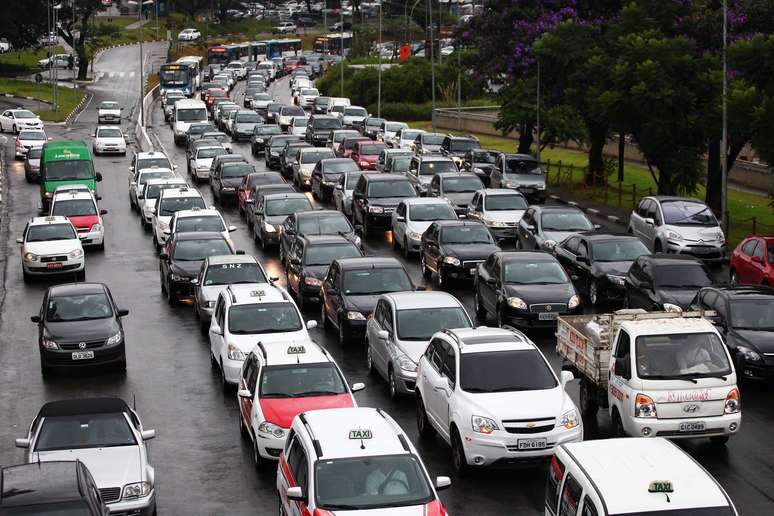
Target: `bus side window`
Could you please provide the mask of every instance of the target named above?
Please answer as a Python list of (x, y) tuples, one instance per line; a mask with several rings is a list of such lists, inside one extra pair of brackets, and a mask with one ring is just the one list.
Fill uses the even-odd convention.
[(548, 474), (548, 478), (546, 487), (545, 500), (546, 508), (550, 510), (551, 514), (556, 514), (558, 502), (559, 491), (564, 473), (565, 467), (555, 454), (552, 458)]

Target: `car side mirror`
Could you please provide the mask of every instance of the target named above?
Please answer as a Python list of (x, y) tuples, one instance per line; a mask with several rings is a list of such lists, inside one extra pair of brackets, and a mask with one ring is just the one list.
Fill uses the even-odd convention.
[(602, 226), (599, 224), (595, 224), (594, 225), (593, 224), (594, 230), (598, 230), (601, 229)]
[(97, 182), (101, 182), (103, 178), (101, 173), (96, 171), (95, 178)]
[(237, 227), (232, 225), (233, 226), (229, 226), (228, 229), (229, 232), (233, 232), (237, 231)]
[(317, 327), (317, 321), (315, 320), (308, 320), (306, 324), (306, 328), (307, 330), (311, 330)]
[(247, 253), (243, 250), (236, 250), (235, 253), (237, 255), (244, 255)]
[(382, 340), (388, 340), (389, 338), (389, 332), (385, 330), (379, 330), (378, 334), (378, 338)]
[(213, 333), (219, 335), (223, 335), (223, 331), (218, 324), (213, 321), (211, 324), (209, 331)]
[(562, 370), (560, 374), (560, 378), (561, 382), (563, 388), (571, 381), (575, 379), (575, 377), (571, 371), (566, 370)]
[(343, 186), (339, 184), (338, 183), (335, 187), (335, 189), (339, 191), (343, 191)]
[(462, 213), (460, 213), (459, 215), (458, 213), (458, 218), (461, 219), (466, 219), (468, 218), (466, 214)]
[(41, 321), (41, 319), (39, 315), (34, 315), (30, 317), (31, 322), (36, 323), (40, 323)]
[(414, 288), (415, 291), (426, 291), (426, 287), (424, 286), (419, 285)]
[(355, 225), (355, 233), (362, 236), (363, 232), (363, 226), (361, 225)]
[(655, 224), (655, 222), (653, 218), (648, 218), (650, 217), (644, 219), (644, 221), (645, 223), (651, 226), (654, 226)]
[(365, 389), (365, 384), (361, 382), (357, 382), (359, 383), (354, 383), (351, 387), (351, 391), (353, 392), (357, 392)]
[(252, 399), (252, 394), (250, 390), (248, 389), (240, 389), (237, 394), (239, 398), (248, 399)]
[(760, 256), (754, 255), (751, 258), (753, 262), (758, 263), (762, 263), (762, 260)]
[(451, 479), (446, 476), (437, 476), (435, 482), (435, 487), (436, 491), (440, 491), (449, 488), (451, 485)]
[(405, 222), (406, 220), (405, 216), (397, 216), (396, 219), (397, 222)]
[(29, 438), (18, 438), (16, 439), (15, 440), (15, 446), (18, 448), (29, 448), (31, 443)]
[(129, 310), (127, 309), (118, 309), (117, 313), (118, 317), (124, 317), (129, 315)]
[(535, 231), (536, 229), (537, 228), (533, 225), (527, 225), (526, 228), (529, 231)]
[(286, 489), (286, 496), (288, 500), (293, 501), (304, 503), (307, 503), (307, 498), (303, 491), (301, 487), (296, 486), (294, 487), (290, 487)]
[(165, 261), (169, 259), (169, 255), (165, 252), (161, 252), (159, 255), (159, 259)]
[(491, 285), (495, 285), (497, 282), (496, 278), (490, 277), (486, 279), (486, 283)]
[(99, 213), (101, 215), (106, 215), (108, 214), (108, 210), (104, 209), (101, 209)]
[(586, 256), (577, 256), (576, 258), (576, 262), (578, 263), (582, 263), (588, 265), (589, 263), (589, 258)]
[(327, 295), (334, 296), (338, 294), (338, 293), (337, 289), (333, 288), (329, 288), (325, 290), (325, 292)]
[(301, 264), (301, 260), (298, 258), (295, 257), (290, 259), (290, 263), (293, 265), (300, 266)]
[(16, 241), (17, 244), (23, 244), (24, 242), (23, 238), (17, 238)]
[(144, 430), (141, 432), (141, 436), (144, 442), (155, 438), (156, 437), (156, 433), (155, 429), (150, 429), (148, 430)]

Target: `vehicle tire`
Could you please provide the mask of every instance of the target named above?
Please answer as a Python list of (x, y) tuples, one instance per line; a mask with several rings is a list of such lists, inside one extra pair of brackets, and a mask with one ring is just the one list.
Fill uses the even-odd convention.
[(172, 290), (169, 284), (166, 285), (167, 300), (169, 305), (172, 306), (176, 305), (178, 300), (177, 300), (176, 296), (172, 293)]
[(582, 416), (588, 418), (595, 418), (599, 408), (597, 395), (595, 386), (590, 381), (585, 378), (581, 378), (579, 390), (579, 406)]
[(224, 368), (222, 358), (219, 363), (220, 372), (221, 380), (221, 385), (223, 392), (228, 392), (230, 388), (230, 386), (227, 381), (225, 375), (225, 370)]
[(395, 237), (394, 239), (394, 233), (393, 235), (392, 244), (393, 250), (397, 251), (396, 252), (400, 250), (401, 246), (401, 245)]
[(117, 363), (116, 368), (117, 371), (122, 373), (126, 371), (127, 364), (125, 355), (124, 357), (121, 361)]
[(625, 430), (620, 416), (617, 410), (614, 409), (612, 419), (612, 431), (613, 437), (626, 437)]
[(592, 280), (589, 284), (588, 290), (589, 294), (589, 300), (592, 306), (595, 307), (599, 306), (600, 299), (599, 298), (598, 286), (596, 280)]
[(713, 446), (725, 446), (728, 441), (730, 437), (731, 436), (725, 435), (721, 436), (715, 436), (710, 438), (710, 441)]
[(97, 246), (96, 245), (96, 250), (100, 252), (104, 252), (105, 251), (105, 247), (104, 236), (103, 238), (103, 242)]
[(253, 441), (253, 456), (254, 466), (257, 471), (263, 471), (267, 466), (267, 461), (261, 457), (258, 449), (257, 442)]
[(25, 171), (25, 181), (28, 183), (33, 183), (32, 178), (26, 170)]
[(217, 370), (218, 368), (218, 363), (215, 357), (212, 353), (212, 352), (211, 348), (209, 351), (211, 367), (212, 370)]
[(367, 222), (368, 221), (364, 218), (362, 226), (363, 238), (365, 239), (369, 238), (370, 234)]
[(439, 267), (438, 271), (436, 274), (436, 281), (438, 289), (445, 292), (448, 288), (450, 281), (448, 274), (444, 272), (443, 268)]
[(315, 190), (313, 186), (310, 186), (310, 191), (311, 189), (313, 199), (320, 201), (322, 201), (321, 197), (320, 196)]
[(370, 344), (366, 339), (366, 370), (367, 374), (372, 376), (375, 375), (376, 371), (374, 367)]
[(26, 284), (32, 282), (33, 279), (32, 276), (25, 271), (23, 269), (23, 282)]
[(85, 268), (80, 271), (76, 273), (76, 280), (82, 282), (86, 280), (86, 272)]
[(515, 239), (515, 248), (518, 250), (522, 250), (523, 248), (520, 238), (519, 239), (518, 236)]
[(453, 467), (457, 476), (462, 477), (466, 475), (469, 471), (469, 466), (466, 459), (463, 445), (457, 429), (453, 427), (452, 430), (451, 435), (452, 457)]
[(18, 134), (18, 130), (15, 124), (14, 124), (12, 128), (12, 132), (14, 135)]
[(239, 410), (238, 411), (238, 421), (240, 433), (240, 435), (243, 439), (250, 440), (250, 436), (246, 426), (244, 425), (244, 421), (242, 415), (241, 409)]
[(730, 272), (730, 284), (734, 285), (737, 284), (738, 284), (738, 279), (736, 271), (733, 269), (731, 269)]
[(478, 320), (483, 323), (487, 323), (487, 312), (485, 308), (481, 302), (480, 295), (477, 286), (474, 286), (474, 300), (475, 314)]
[(280, 496), (278, 492), (277, 498), (278, 496), (278, 512), (279, 516), (286, 516), (285, 513), (284, 509), (282, 505), (282, 501)]
[(283, 267), (286, 267), (285, 258), (283, 247), (280, 239), (279, 246), (279, 260)]
[(497, 323), (498, 327), (503, 327), (503, 325), (507, 322), (504, 313), (504, 309), (503, 307), (498, 305), (496, 314), (497, 316)]
[(654, 253), (661, 253), (662, 251), (662, 246), (660, 241), (656, 240), (656, 241), (654, 244)]
[(410, 260), (411, 252), (407, 238), (404, 237), (404, 240), (402, 245), (401, 245), (403, 257)]
[(624, 309), (629, 309), (630, 307), (630, 300), (628, 294), (625, 294), (624, 297), (622, 305), (623, 310)]
[(45, 364), (41, 361), (40, 365), (41, 373), (41, 374), (43, 378), (49, 378), (51, 375), (52, 370), (49, 366), (43, 365)]
[(350, 340), (349, 336), (346, 334), (343, 321), (340, 318), (339, 323), (338, 334), (339, 338), (339, 342), (342, 346), (347, 345), (349, 344)]
[(436, 433), (429, 420), (427, 417), (423, 402), (418, 390), (417, 389), (415, 396), (416, 416), (417, 428), (420, 438), (427, 439), (432, 438)]
[(397, 400), (400, 396), (400, 392), (398, 391), (395, 376), (393, 367), (390, 365), (388, 369), (388, 377), (389, 395), (392, 400)]
[(423, 277), (427, 280), (431, 279), (432, 273), (427, 267), (425, 262), (424, 253), (420, 251), (421, 255), (420, 260), (420, 266)]

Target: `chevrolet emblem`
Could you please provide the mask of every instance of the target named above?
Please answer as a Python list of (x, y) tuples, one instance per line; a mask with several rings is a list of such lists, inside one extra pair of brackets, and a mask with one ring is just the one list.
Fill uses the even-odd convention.
[(526, 426), (528, 427), (526, 428), (533, 428), (537, 425), (536, 424), (535, 422), (528, 422)]

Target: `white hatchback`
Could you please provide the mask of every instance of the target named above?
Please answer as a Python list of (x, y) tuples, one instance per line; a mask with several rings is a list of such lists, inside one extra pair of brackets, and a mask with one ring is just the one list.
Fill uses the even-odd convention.
[(49, 216), (45, 217), (35, 217), (29, 220), (24, 230), (23, 237), (16, 240), (20, 247), (24, 280), (29, 281), (32, 277), (73, 272), (79, 280), (85, 279), (85, 261), (83, 247), (75, 229), (71, 222), (65, 216)]
[(94, 133), (93, 152), (95, 155), (112, 153), (117, 154), (126, 155), (127, 145), (124, 135), (120, 127), (112, 126), (98, 126)]

